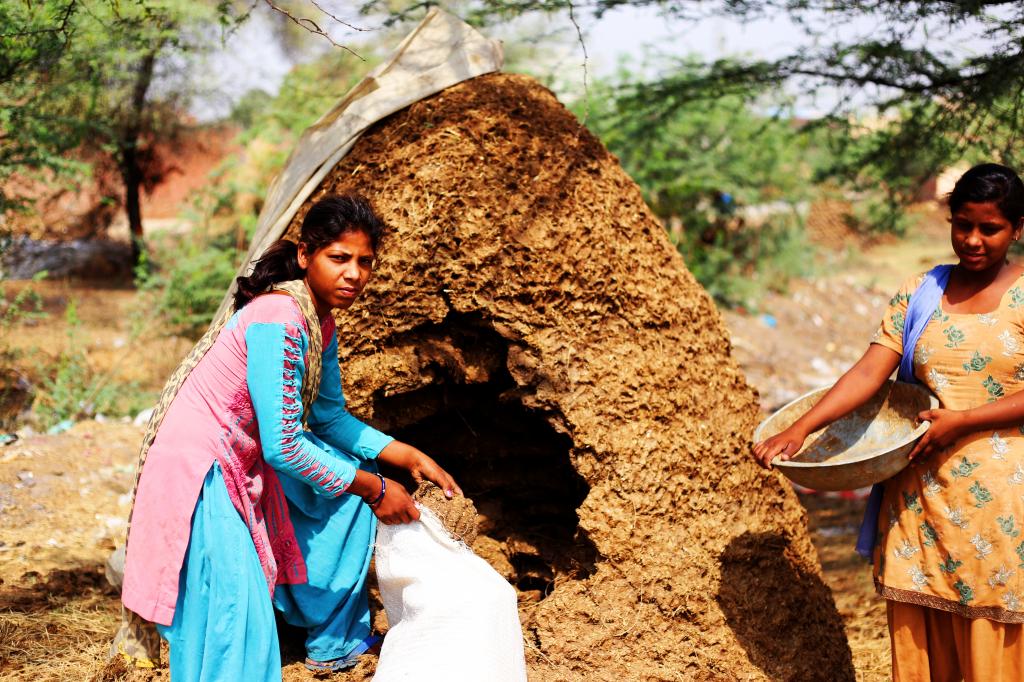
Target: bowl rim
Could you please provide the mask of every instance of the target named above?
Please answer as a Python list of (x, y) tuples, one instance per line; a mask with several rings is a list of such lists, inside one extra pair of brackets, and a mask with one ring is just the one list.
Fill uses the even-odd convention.
[[(811, 468), (820, 469), (845, 466), (859, 463), (902, 448), (923, 436), (930, 426), (930, 422), (924, 421), (912, 432), (899, 441), (899, 444), (888, 448), (876, 448), (854, 459), (847, 459), (836, 462), (802, 462), (790, 460), (783, 461), (773, 460), (770, 466), (795, 469)], [(760, 442), (759, 435), (770, 420), (788, 408), (812, 395), (831, 389), (836, 384), (830, 384), (812, 390), (795, 398), (773, 412), (757, 426), (752, 436), (752, 442)], [(939, 409), (939, 400), (924, 384), (903, 382), (891, 378), (886, 380), (887, 384), (901, 383), (923, 392), (927, 395), (929, 402), (929, 409)]]

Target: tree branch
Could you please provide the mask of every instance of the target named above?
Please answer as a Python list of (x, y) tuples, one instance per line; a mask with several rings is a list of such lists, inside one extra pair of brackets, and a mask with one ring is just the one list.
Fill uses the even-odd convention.
[(61, 34), (65, 36), (65, 43), (67, 39), (67, 29), (72, 15), (77, 4), (77, 0), (69, 0), (68, 4), (65, 8), (59, 25), (55, 27), (9, 32), (11, 33), (0, 33), (0, 39), (24, 37), (35, 35), (50, 34)]
[(589, 57), (582, 30), (575, 16), (574, 6), (572, 0), (568, 0), (568, 16), (575, 29), (578, 41), (581, 47), (583, 55), (582, 69), (583, 73), (584, 97), (584, 113), (582, 123), (585, 125), (590, 113), (590, 101), (589, 78), (588, 66), (589, 64)]
[(339, 18), (326, 10), (315, 0), (309, 0), (309, 2), (321, 12), (337, 23), (359, 32), (368, 32), (376, 29), (365, 28), (354, 26), (354, 25)]
[[(289, 20), (301, 28), (309, 32), (322, 37), (328, 41), (334, 47), (339, 48), (348, 52), (362, 61), (367, 61), (363, 57), (347, 46), (338, 43), (312, 19), (305, 17), (297, 17), (285, 8), (278, 5), (272, 0), (263, 0), (272, 10), (281, 14)], [(323, 10), (314, 2), (312, 3), (323, 12), (340, 23), (344, 23)]]

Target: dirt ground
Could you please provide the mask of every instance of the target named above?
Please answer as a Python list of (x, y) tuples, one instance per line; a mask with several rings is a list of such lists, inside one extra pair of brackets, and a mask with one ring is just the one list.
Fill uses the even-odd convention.
[[(83, 680), (100, 666), (119, 616), (116, 597), (103, 578), (103, 562), (122, 531), (141, 428), (132, 424), (84, 421), (62, 435), (32, 435), (0, 450), (0, 624), (0, 680)], [(762, 409), (768, 412), (799, 394), (832, 380), (857, 358), (874, 329), (885, 301), (906, 270), (919, 267), (918, 254), (928, 252), (930, 240), (910, 240), (876, 247), (852, 263), (844, 263), (841, 274), (795, 283), (786, 294), (768, 294), (756, 313), (723, 311), (736, 359), (760, 395)], [(154, 332), (126, 351), (138, 295), (131, 289), (58, 281), (31, 285), (42, 293), (48, 318), (21, 325), (7, 341), (28, 354), (41, 353), (56, 357), (67, 341), (61, 312), (70, 300), (76, 301), (82, 321), (80, 341), (84, 341), (92, 364), (118, 381), (133, 380), (154, 391), (191, 342)], [(883, 604), (872, 589), (869, 568), (851, 551), (863, 506), (862, 500), (801, 494), (826, 580), (844, 621), (858, 680), (888, 680), (889, 656)], [(300, 649), (292, 638), (287, 680), (315, 679), (296, 662)], [(166, 673), (136, 674), (138, 679), (166, 679)], [(835, 300), (849, 301), (851, 305), (834, 307)]]

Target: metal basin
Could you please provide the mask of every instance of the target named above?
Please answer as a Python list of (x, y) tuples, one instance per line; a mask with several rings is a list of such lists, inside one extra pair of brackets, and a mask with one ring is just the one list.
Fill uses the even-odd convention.
[[(798, 454), (788, 461), (774, 460), (773, 465), (796, 484), (817, 490), (851, 490), (880, 482), (896, 474), (909, 464), (907, 457), (916, 442), (930, 426), (928, 422), (917, 424), (916, 417), (920, 411), (939, 408), (938, 400), (923, 386), (889, 380), (870, 400), (858, 409), (827, 427), (811, 434)], [(822, 398), (830, 387), (826, 387), (810, 392), (786, 405), (762, 422), (754, 432), (753, 441), (759, 442), (786, 429)]]

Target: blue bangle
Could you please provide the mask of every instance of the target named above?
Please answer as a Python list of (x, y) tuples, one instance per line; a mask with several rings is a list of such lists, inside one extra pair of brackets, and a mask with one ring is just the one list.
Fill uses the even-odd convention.
[(381, 485), (381, 489), (379, 494), (372, 502), (367, 502), (368, 506), (373, 507), (380, 503), (383, 499), (385, 495), (386, 489), (386, 481), (384, 477), (378, 473), (374, 473), (380, 479)]

